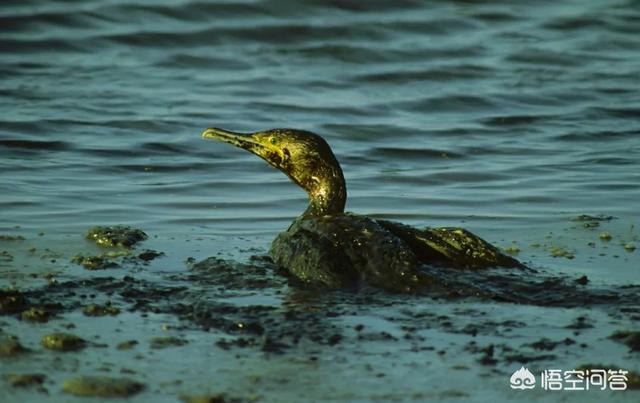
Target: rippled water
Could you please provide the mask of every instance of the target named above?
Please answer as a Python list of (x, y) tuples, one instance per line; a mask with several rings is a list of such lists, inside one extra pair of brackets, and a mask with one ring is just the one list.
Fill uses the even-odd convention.
[[(0, 229), (4, 233), (47, 234), (49, 241), (82, 233), (92, 225), (126, 223), (165, 239), (207, 236), (214, 241), (197, 249), (201, 257), (225, 251), (235, 242), (264, 250), (272, 238), (306, 207), (306, 195), (285, 177), (254, 156), (227, 145), (200, 140), (200, 131), (211, 125), (241, 132), (288, 126), (314, 131), (328, 139), (344, 169), (349, 193), (347, 210), (400, 220), (413, 225), (462, 225), (503, 247), (514, 241), (522, 250), (521, 259), (557, 270), (573, 270), (613, 282), (626, 283), (638, 280), (638, 252), (626, 252), (621, 245), (637, 239), (640, 192), (640, 2), (635, 0), (503, 2), (439, 1), (245, 1), (209, 2), (187, 1), (4, 1), (0, 7)], [(608, 225), (615, 239), (606, 246), (598, 242), (598, 230), (588, 232), (569, 218), (581, 214), (616, 216)], [(546, 239), (578, 252), (574, 261), (555, 257), (528, 245)], [(590, 262), (601, 253), (603, 261)]]
[(409, 218), (415, 222), (446, 222), (469, 214), (504, 219), (518, 227), (565, 210), (627, 214), (638, 213), (630, 203), (639, 198), (639, 135), (640, 11), (636, 2), (547, 2), (543, 7), (494, 3), (440, 2), (427, 6), (412, 2), (363, 6), (357, 2), (245, 2), (217, 4), (100, 1), (72, 7), (65, 2), (5, 4), (2, 8), (2, 88), (3, 206), (8, 224), (60, 229), (103, 221), (134, 220), (174, 234), (193, 224), (206, 226), (213, 232), (250, 232), (280, 228), (304, 206), (305, 195), (254, 157), (222, 145), (201, 142), (199, 132), (210, 124), (243, 131), (285, 126), (314, 130), (328, 138), (343, 164), (350, 190), (349, 209)]
[(283, 176), (253, 156), (222, 144), (201, 141), (199, 134), (207, 125), (249, 131), (276, 127), (293, 127), (315, 131), (328, 138), (345, 170), (349, 192), (348, 210), (400, 219), (415, 225), (455, 225), (462, 220), (494, 241), (506, 230), (518, 233), (581, 213), (614, 215), (626, 221), (637, 219), (640, 175), (639, 143), (640, 5), (635, 1), (559, 1), (515, 5), (510, 2), (390, 2), (324, 1), (288, 2), (274, 1), (221, 3), (136, 1), (37, 2), (4, 2), (0, 10), (1, 96), (0, 138), (3, 226), (72, 234), (95, 223), (132, 223), (157, 233), (176, 235), (197, 232), (221, 235), (264, 235), (263, 244), (305, 208), (306, 196)]

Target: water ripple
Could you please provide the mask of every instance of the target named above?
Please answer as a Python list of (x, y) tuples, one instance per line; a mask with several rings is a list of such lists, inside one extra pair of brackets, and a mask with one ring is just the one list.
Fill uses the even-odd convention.
[(68, 143), (63, 141), (42, 141), (9, 139), (7, 140), (0, 140), (0, 147), (15, 148), (19, 149), (36, 150), (44, 151), (49, 150), (68, 150), (73, 147)]
[(83, 2), (6, 2), (0, 9), (0, 99), (4, 112), (0, 127), (0, 159), (3, 218), (13, 225), (37, 226), (94, 225), (96, 220), (135, 219), (171, 233), (183, 232), (185, 225), (207, 225), (212, 232), (259, 233), (283, 227), (306, 206), (305, 195), (282, 174), (254, 156), (224, 144), (202, 141), (199, 135), (204, 127), (215, 125), (245, 132), (275, 127), (296, 127), (319, 132), (330, 142), (346, 173), (350, 208), (396, 218), (447, 225), (466, 217), (489, 228), (492, 220), (516, 230), (555, 220), (551, 212), (602, 209), (635, 215), (631, 201), (639, 198), (637, 144), (640, 104), (638, 95), (640, 12), (633, 1), (611, 4), (595, 0), (534, 3), (400, 0), (395, 2), (344, 0), (271, 0), (212, 2), (193, 0), (176, 2), (87, 0)]

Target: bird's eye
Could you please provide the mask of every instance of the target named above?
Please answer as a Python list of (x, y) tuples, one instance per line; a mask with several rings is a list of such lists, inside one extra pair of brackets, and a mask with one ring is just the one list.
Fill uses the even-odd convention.
[(278, 139), (275, 137), (270, 137), (269, 142), (274, 145), (278, 143)]

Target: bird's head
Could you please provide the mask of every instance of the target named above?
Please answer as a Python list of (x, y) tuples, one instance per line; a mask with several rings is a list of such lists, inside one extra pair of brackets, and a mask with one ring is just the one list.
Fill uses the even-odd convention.
[(346, 199), (346, 186), (341, 168), (329, 145), (322, 137), (311, 132), (292, 129), (274, 129), (252, 133), (238, 133), (216, 128), (208, 128), (202, 134), (202, 138), (219, 140), (247, 150), (260, 157), (283, 172), (295, 183), (304, 189), (309, 194), (310, 204), (306, 214), (320, 215), (333, 214), (343, 212)]

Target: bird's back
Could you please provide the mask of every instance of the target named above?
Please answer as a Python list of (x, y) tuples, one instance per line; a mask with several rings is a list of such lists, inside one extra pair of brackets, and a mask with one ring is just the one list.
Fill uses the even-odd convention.
[(435, 276), (429, 274), (429, 268), (424, 265), (442, 266), (460, 269), (480, 269), (499, 266), (510, 267), (525, 267), (516, 260), (503, 254), (483, 239), (461, 228), (426, 228), (422, 230), (388, 220), (377, 220), (364, 216), (347, 213), (322, 216), (301, 216), (294, 221), (287, 231), (283, 232), (273, 242), (269, 252), (275, 263), (285, 268), (298, 279), (306, 283), (326, 286), (330, 288), (357, 288), (362, 282), (395, 292), (417, 292), (439, 283)]
[(356, 287), (362, 282), (396, 292), (415, 292), (426, 286), (432, 281), (426, 274), (418, 270), (420, 262), (413, 250), (406, 242), (382, 226), (375, 220), (365, 216), (344, 213), (324, 216), (303, 216), (296, 219), (289, 229), (278, 236), (271, 245), (270, 254), (277, 264), (287, 269), (296, 277), (304, 282), (320, 284), (334, 288), (347, 288)]

